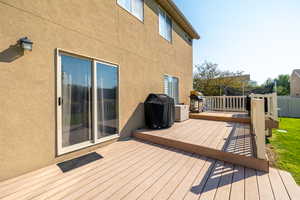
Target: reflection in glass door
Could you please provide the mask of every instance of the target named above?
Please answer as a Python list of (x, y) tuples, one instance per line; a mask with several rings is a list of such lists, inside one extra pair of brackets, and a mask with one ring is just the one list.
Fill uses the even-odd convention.
[(65, 147), (84, 142), (88, 141), (92, 139), (91, 134), (92, 133), (91, 126), (91, 69), (92, 65), (91, 61), (83, 59), (73, 57), (65, 55), (61, 55), (61, 71), (62, 79), (61, 83), (62, 93), (62, 146)]
[(94, 59), (69, 54), (58, 50), (57, 59), (58, 57), (57, 72), (57, 95), (58, 99), (57, 114), (57, 146), (59, 155), (65, 153), (76, 150), (98, 143), (117, 137), (118, 137), (118, 127), (119, 123), (118, 110), (118, 67), (114, 65), (94, 60)]
[(106, 136), (117, 134), (117, 120), (118, 122), (117, 113), (117, 107), (118, 75), (118, 71), (117, 67), (103, 63), (97, 62), (97, 111), (98, 109), (97, 116), (97, 127), (98, 125), (97, 137), (98, 139), (102, 138)]

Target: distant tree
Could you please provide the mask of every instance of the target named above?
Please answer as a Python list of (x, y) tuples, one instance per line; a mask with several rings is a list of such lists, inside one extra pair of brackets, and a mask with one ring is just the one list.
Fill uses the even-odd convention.
[(269, 78), (261, 85), (264, 87), (268, 87), (274, 84), (274, 80), (270, 78)]
[(280, 75), (276, 78), (275, 78), (274, 82), (275, 80), (277, 88), (277, 93), (279, 96), (283, 96), (290, 95), (290, 76), (288, 74), (282, 75), (284, 74)]
[(239, 76), (244, 75), (242, 71), (233, 72), (229, 71), (222, 71), (219, 69), (217, 64), (205, 61), (204, 63), (200, 65), (196, 65), (195, 68), (194, 80), (193, 85), (195, 90), (200, 91), (205, 95), (208, 96), (214, 96), (222, 95), (224, 94), (224, 90), (226, 87), (235, 88), (241, 88), (243, 85), (243, 80), (236, 78)]
[(258, 83), (256, 81), (250, 80), (248, 83), (248, 87), (254, 87), (252, 88), (258, 87)]
[(277, 78), (273, 79), (269, 78), (261, 85), (261, 88), (269, 88), (275, 86), (275, 82), (276, 84), (276, 90), (278, 95), (281, 96), (289, 95), (290, 93), (290, 76), (286, 74), (281, 74), (283, 75), (279, 75)]

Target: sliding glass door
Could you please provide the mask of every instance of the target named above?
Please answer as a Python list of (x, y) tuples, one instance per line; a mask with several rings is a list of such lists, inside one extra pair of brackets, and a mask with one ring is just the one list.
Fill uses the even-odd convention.
[(95, 144), (106, 140), (118, 136), (118, 67), (114, 65), (88, 58), (73, 55), (59, 51), (57, 55), (58, 56), (57, 73), (57, 92), (58, 102), (57, 119), (58, 135), (57, 139), (58, 149), (58, 154), (62, 154)]
[(97, 129), (98, 129), (97, 134), (97, 138), (100, 139), (106, 136), (113, 135), (117, 133), (117, 123), (118, 119), (117, 114), (117, 102), (118, 80), (118, 70), (116, 67), (103, 63), (97, 62), (97, 122), (98, 120)]
[(61, 82), (62, 94), (61, 98), (62, 108), (62, 147), (65, 147), (84, 142), (92, 140), (91, 134), (92, 132), (91, 125), (91, 78), (92, 62), (88, 60), (73, 57), (65, 55), (61, 55)]

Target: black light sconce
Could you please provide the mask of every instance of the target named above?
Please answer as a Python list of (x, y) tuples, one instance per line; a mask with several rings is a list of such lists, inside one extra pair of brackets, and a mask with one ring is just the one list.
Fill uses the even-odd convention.
[(32, 51), (33, 42), (29, 39), (26, 37), (22, 37), (24, 38), (20, 38), (19, 41), (20, 47), (25, 51)]

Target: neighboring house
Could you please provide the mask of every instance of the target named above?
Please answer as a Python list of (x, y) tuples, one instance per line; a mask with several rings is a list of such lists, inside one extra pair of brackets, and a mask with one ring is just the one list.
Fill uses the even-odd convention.
[[(78, 156), (107, 144), (121, 137), (129, 137), (134, 129), (144, 126), (143, 103), (149, 93), (166, 93), (175, 98), (176, 102), (189, 103), (189, 94), (192, 88), (192, 51), (193, 39), (199, 39), (199, 35), (171, 0), (116, 0), (94, 1), (27, 1), (23, 0), (15, 1), (4, 0), (0, 2), (0, 37), (0, 79), (1, 83), (0, 98), (0, 181), (58, 162)], [(23, 51), (16, 41), (25, 36), (33, 42), (33, 51)]]
[(294, 70), (293, 70), (290, 80), (290, 96), (295, 97), (300, 97), (300, 69), (296, 69)]

